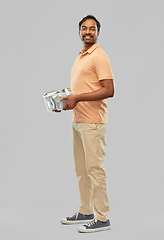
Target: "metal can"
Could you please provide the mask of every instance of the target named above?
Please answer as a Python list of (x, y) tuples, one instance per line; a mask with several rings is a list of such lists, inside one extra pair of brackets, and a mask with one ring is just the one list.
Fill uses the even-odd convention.
[(61, 91), (64, 92), (66, 95), (67, 96), (71, 94), (71, 89), (70, 88), (66, 88)]
[(55, 91), (48, 92), (43, 95), (43, 96), (45, 100), (45, 101), (48, 111), (56, 110), (56, 103), (54, 99), (54, 97), (60, 92), (56, 90), (53, 90)]
[(60, 92), (55, 90), (50, 92), (48, 92), (43, 96), (45, 100), (48, 111), (59, 110), (63, 110), (63, 108), (67, 100), (62, 100), (61, 102), (61, 98), (71, 95), (72, 93), (70, 88), (66, 88), (64, 89)]

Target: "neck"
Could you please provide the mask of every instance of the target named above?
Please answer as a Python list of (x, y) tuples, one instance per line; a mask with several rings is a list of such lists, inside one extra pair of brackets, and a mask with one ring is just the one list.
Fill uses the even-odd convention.
[(83, 47), (83, 52), (85, 52), (97, 42), (93, 42), (95, 43), (85, 44), (84, 42)]

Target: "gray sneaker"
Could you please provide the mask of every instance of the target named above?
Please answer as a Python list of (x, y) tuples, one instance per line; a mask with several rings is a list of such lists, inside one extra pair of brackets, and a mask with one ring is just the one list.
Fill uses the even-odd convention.
[(82, 226), (78, 228), (78, 231), (82, 233), (89, 233), (103, 231), (112, 229), (110, 227), (110, 221), (108, 220), (105, 222), (103, 222), (95, 219), (86, 225)]
[(77, 214), (76, 212), (73, 216), (64, 218), (63, 220), (62, 218), (60, 222), (63, 224), (75, 224), (88, 223), (94, 219), (94, 214), (89, 215), (85, 215), (77, 212)]

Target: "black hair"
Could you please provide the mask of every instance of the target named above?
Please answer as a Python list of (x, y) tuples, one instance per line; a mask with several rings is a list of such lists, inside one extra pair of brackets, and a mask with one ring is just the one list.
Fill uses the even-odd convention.
[(95, 20), (97, 24), (98, 32), (100, 31), (100, 26), (101, 28), (100, 22), (92, 15), (88, 15), (82, 19), (79, 23), (79, 31), (80, 31), (82, 23), (86, 21), (87, 19), (91, 19)]

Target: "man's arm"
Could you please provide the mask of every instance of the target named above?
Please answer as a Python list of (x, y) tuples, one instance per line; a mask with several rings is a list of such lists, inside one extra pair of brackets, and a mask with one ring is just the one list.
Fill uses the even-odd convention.
[(63, 109), (64, 110), (70, 110), (74, 108), (78, 102), (85, 101), (96, 101), (105, 99), (111, 97), (113, 97), (114, 93), (114, 87), (113, 80), (111, 79), (105, 79), (100, 81), (101, 87), (99, 90), (93, 92), (81, 94), (73, 95), (68, 96), (61, 99), (62, 100), (67, 99), (67, 101)]

